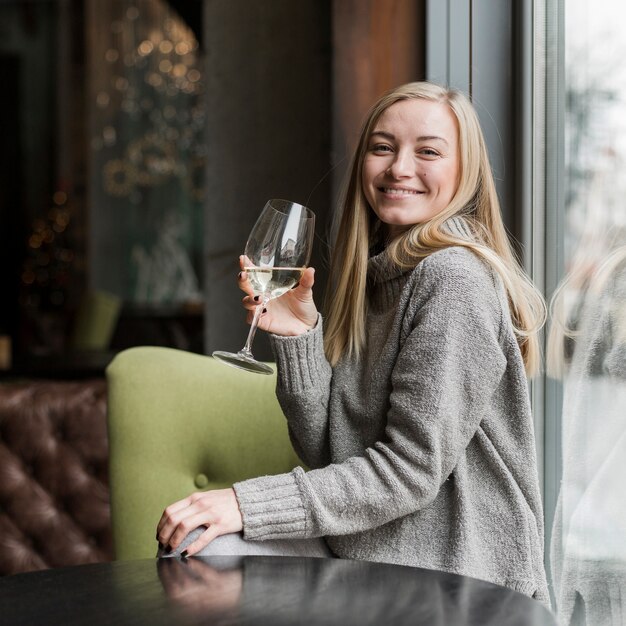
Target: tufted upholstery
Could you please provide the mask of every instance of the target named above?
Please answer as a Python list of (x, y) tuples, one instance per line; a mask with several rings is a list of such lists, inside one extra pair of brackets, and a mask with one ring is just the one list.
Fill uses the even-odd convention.
[(106, 384), (104, 380), (74, 382), (27, 381), (0, 384), (0, 575), (78, 564), (111, 560), (112, 556), (108, 486), (108, 457), (106, 423)]

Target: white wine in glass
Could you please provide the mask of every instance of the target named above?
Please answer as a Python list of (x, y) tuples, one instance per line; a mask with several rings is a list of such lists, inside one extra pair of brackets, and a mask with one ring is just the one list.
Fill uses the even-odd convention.
[(312, 248), (315, 224), (315, 216), (310, 210), (299, 204), (285, 200), (273, 199), (267, 202), (249, 236), (244, 253), (244, 270), (247, 274), (255, 295), (260, 297), (260, 301), (255, 311), (250, 330), (245, 346), (237, 353), (218, 351), (213, 352), (213, 357), (228, 365), (256, 373), (273, 374), (272, 368), (254, 359), (251, 348), (261, 313), (270, 300), (281, 296), (297, 284), (308, 264)]

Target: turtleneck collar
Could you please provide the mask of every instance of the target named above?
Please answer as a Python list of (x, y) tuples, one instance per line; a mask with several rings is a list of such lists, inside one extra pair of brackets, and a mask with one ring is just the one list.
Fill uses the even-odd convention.
[[(395, 278), (411, 270), (402, 269), (392, 263), (385, 248), (381, 252), (378, 248), (368, 260), (368, 278), (372, 280), (376, 283)], [(468, 240), (475, 240), (470, 224), (464, 217), (456, 216), (445, 221), (441, 226), (442, 230), (458, 238)]]
[[(375, 253), (368, 259), (368, 284), (372, 298), (371, 303), (374, 308), (392, 306), (407, 281), (412, 268), (404, 269), (393, 263), (389, 256), (386, 248), (379, 252)], [(455, 216), (445, 221), (442, 225), (442, 230), (462, 239), (471, 240), (475, 239), (468, 221), (462, 217)]]
[(407, 272), (407, 270), (399, 267), (390, 260), (387, 249), (384, 250), (370, 257), (368, 261), (368, 279), (374, 283), (384, 282), (397, 277)]

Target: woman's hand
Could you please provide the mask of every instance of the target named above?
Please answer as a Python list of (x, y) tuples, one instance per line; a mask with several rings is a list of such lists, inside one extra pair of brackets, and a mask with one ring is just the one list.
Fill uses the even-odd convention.
[(165, 509), (157, 527), (157, 541), (171, 550), (175, 550), (192, 530), (204, 525), (208, 528), (198, 539), (186, 548), (186, 555), (191, 556), (207, 546), (212, 540), (221, 535), (238, 532), (243, 528), (242, 516), (236, 498), (234, 489), (225, 489), (194, 493), (188, 497), (172, 504)]
[[(294, 336), (302, 334), (312, 329), (317, 323), (318, 312), (313, 299), (312, 289), (314, 282), (314, 268), (309, 267), (304, 272), (297, 286), (276, 299), (271, 300), (266, 307), (267, 311), (260, 316), (258, 327), (273, 334), (285, 336)], [(255, 296), (250, 282), (244, 269), (244, 256), (239, 258), (242, 270), (238, 277), (238, 285), (247, 295), (242, 301), (244, 306), (248, 311), (247, 322), (251, 324), (255, 310), (262, 300), (261, 296)]]

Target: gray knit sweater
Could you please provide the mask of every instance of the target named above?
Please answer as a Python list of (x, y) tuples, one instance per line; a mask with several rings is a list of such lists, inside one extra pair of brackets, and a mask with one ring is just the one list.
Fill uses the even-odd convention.
[(245, 539), (325, 537), (332, 551), (339, 557), (425, 567), (471, 576), (504, 585), (549, 603), (543, 560), (543, 523), (532, 423), (524, 366), (509, 317), (507, 301), (498, 279), (474, 253), (459, 246), (432, 253), (413, 270), (405, 273), (393, 267), (384, 252), (370, 259), (368, 273), (367, 347), (360, 359), (345, 358), (332, 369), (324, 356), (322, 324), (300, 337), (271, 337), (278, 368), (277, 395), (287, 419), (293, 446), (311, 471), (295, 468), (291, 473), (252, 479), (233, 485), (242, 511)]

